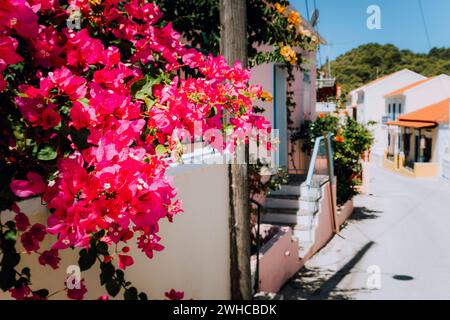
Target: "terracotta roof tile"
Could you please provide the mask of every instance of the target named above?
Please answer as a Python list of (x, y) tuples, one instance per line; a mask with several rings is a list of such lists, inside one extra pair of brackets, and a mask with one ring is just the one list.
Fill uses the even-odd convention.
[(450, 98), (447, 99), (407, 114), (400, 116), (399, 119), (401, 121), (419, 121), (440, 123), (449, 122), (449, 114)]
[(411, 121), (405, 121), (399, 120), (401, 121), (393, 121), (385, 123), (388, 125), (392, 125), (404, 127), (417, 128), (422, 128), (435, 127), (437, 123), (431, 122)]

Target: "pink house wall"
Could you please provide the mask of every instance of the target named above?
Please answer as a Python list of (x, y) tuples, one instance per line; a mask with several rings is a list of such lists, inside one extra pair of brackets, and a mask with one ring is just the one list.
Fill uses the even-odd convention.
[[(295, 79), (293, 85), (294, 99), (296, 107), (291, 115), (294, 128), (299, 129), (305, 120), (314, 120), (316, 116), (316, 81), (317, 77), (316, 56), (316, 52), (303, 52), (305, 60), (303, 66), (309, 74), (309, 84), (304, 82), (304, 71), (296, 69), (294, 72)], [(267, 63), (256, 66), (251, 69), (251, 83), (261, 85), (264, 90), (269, 92), (274, 96), (274, 63)], [(307, 168), (309, 161), (309, 157), (301, 151), (302, 141), (296, 141), (293, 147), (289, 139), (290, 133), (288, 133), (288, 137), (287, 146), (288, 150), (294, 151), (294, 155), (288, 159), (289, 167), (290, 172), (301, 173)], [(263, 114), (274, 126), (274, 102), (267, 103), (260, 102), (259, 106), (266, 109)], [(305, 90), (303, 98), (302, 96), (302, 90)]]
[[(304, 53), (306, 61), (303, 66), (307, 68), (310, 76), (310, 83), (309, 88), (305, 93), (306, 98), (302, 100), (301, 94), (303, 87), (306, 87), (303, 80), (303, 71), (297, 70), (294, 71), (295, 79), (293, 86), (294, 96), (294, 100), (296, 103), (296, 107), (291, 116), (294, 127), (300, 127), (301, 123), (306, 119), (314, 119), (315, 115), (316, 91), (316, 80), (317, 76), (316, 61), (316, 55), (315, 51), (310, 53)], [(273, 75), (274, 63), (266, 63), (253, 67), (251, 70), (251, 83), (261, 85), (264, 90), (269, 92), (274, 96), (274, 88)], [(273, 123), (273, 111), (274, 103), (264, 103), (260, 102), (259, 105), (266, 108), (264, 115)]]

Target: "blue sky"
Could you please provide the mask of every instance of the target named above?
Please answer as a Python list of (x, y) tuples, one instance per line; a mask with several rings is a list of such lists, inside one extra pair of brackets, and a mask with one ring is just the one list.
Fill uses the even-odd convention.
[[(315, 0), (316, 5), (320, 12), (320, 17), (318, 26), (319, 32), (327, 41), (330, 45), (321, 48), (320, 56), (323, 62), (328, 54), (331, 59), (364, 43), (375, 42), (383, 44), (391, 43), (402, 49), (409, 49), (415, 52), (425, 53), (430, 49), (427, 39), (424, 26), (419, 7), (418, 0)], [(431, 44), (431, 46), (442, 47), (450, 47), (450, 0), (422, 0), (423, 8)], [(378, 5), (381, 10), (381, 30), (368, 30), (366, 23), (369, 16), (366, 12), (369, 5)], [(314, 8), (314, 0), (290, 0), (294, 6), (306, 18), (306, 1), (308, 1), (310, 16)]]

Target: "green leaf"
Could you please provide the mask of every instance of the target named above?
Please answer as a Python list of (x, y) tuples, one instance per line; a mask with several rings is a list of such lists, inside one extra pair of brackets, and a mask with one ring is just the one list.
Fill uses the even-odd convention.
[(89, 144), (87, 143), (87, 139), (90, 133), (90, 132), (87, 128), (83, 128), (79, 130), (74, 129), (76, 128), (71, 127), (69, 132), (72, 139), (72, 140), (77, 147), (81, 150), (85, 149), (89, 147)]
[(5, 268), (4, 265), (0, 271), (0, 289), (5, 292), (13, 286), (15, 282), (15, 273), (13, 268)]
[(147, 301), (148, 299), (147, 295), (143, 292), (140, 292), (138, 296), (140, 300)]
[(2, 268), (6, 268), (7, 269), (16, 267), (19, 264), (20, 260), (20, 256), (18, 253), (9, 251), (4, 251), (2, 260), (1, 261)]
[(164, 145), (159, 144), (155, 149), (156, 154), (160, 157), (160, 156), (164, 155), (167, 151), (167, 150)]
[(16, 241), (16, 237), (17, 237), (15, 230), (8, 230), (7, 232), (6, 230), (4, 237), (6, 240), (15, 241)]
[(89, 250), (83, 249), (79, 252), (79, 256), (78, 265), (80, 266), (80, 270), (83, 271), (90, 269), (95, 263), (96, 261), (96, 254), (95, 250)]
[(115, 274), (116, 273), (117, 280), (121, 282), (124, 281), (124, 272), (121, 270), (116, 270)]
[(46, 161), (50, 161), (56, 159), (57, 155), (57, 153), (54, 146), (51, 145), (47, 145), (45, 146), (38, 151), (37, 157), (39, 160)]
[(209, 114), (208, 114), (207, 118), (211, 118), (217, 115), (218, 111), (216, 107), (214, 105), (210, 110)]
[(25, 276), (29, 279), (30, 279), (31, 275), (30, 268), (26, 267), (22, 269), (21, 274)]
[(136, 288), (135, 287), (131, 287), (126, 290), (125, 289), (124, 295), (124, 299), (127, 300), (138, 300), (138, 293)]
[(120, 284), (117, 280), (113, 279), (112, 279), (108, 281), (107, 281), (105, 286), (108, 293), (110, 295), (113, 297), (115, 297), (120, 291)]
[(101, 285), (104, 285), (113, 278), (115, 270), (113, 265), (110, 263), (104, 264), (106, 263), (102, 263), (100, 267), (101, 269), (100, 277), (100, 281)]
[(86, 98), (82, 98), (78, 100), (82, 105), (83, 103), (83, 106), (89, 106), (89, 100)]
[(35, 294), (41, 297), (41, 298), (45, 298), (48, 297), (49, 293), (50, 292), (46, 289), (39, 289), (41, 290), (33, 291), (34, 295)]
[(7, 221), (5, 224), (8, 228), (12, 230), (16, 230), (16, 226), (14, 221), (10, 220), (11, 221)]
[(108, 249), (108, 245), (104, 242), (102, 242), (100, 241), (97, 245), (97, 252), (105, 256), (109, 255)]
[(135, 98), (140, 100), (144, 100), (144, 101), (149, 97), (153, 97), (152, 91), (152, 87), (156, 84), (159, 84), (162, 80), (158, 78), (156, 79), (146, 74), (145, 78), (141, 79), (140, 80), (133, 83), (131, 87), (132, 94), (134, 94)]

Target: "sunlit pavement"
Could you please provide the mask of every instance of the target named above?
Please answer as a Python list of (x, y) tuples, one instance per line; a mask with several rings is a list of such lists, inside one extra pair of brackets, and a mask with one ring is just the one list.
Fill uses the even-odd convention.
[(355, 212), (346, 223), (339, 236), (335, 236), (317, 255), (307, 262), (306, 267), (279, 292), (286, 299), (450, 299), (450, 182), (434, 179), (422, 179), (418, 180), (397, 175), (384, 169), (373, 163), (370, 167), (370, 195), (361, 195), (355, 198)]

